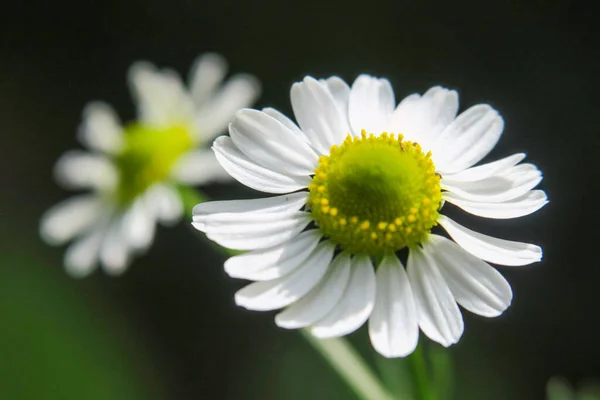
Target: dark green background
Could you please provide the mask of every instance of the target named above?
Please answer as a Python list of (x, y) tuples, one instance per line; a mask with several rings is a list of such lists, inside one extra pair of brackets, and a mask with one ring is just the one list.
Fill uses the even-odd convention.
[[(520, 220), (488, 221), (447, 209), (468, 227), (493, 235), (538, 243), (546, 250), (543, 263), (530, 266), (500, 268), (514, 289), (513, 305), (501, 318), (489, 320), (465, 313), (466, 327), (462, 340), (450, 350), (456, 362), (457, 399), (542, 399), (547, 378), (561, 374), (575, 383), (600, 376), (598, 234), (599, 81), (600, 63), (595, 14), (582, 4), (567, 1), (449, 2), (367, 1), (325, 2), (139, 0), (100, 2), (33, 1), (4, 3), (0, 6), (0, 235), (0, 399), (347, 399), (350, 392), (296, 333), (275, 329), (271, 313), (254, 313), (233, 306), (233, 292), (244, 283), (227, 277), (222, 270), (223, 256), (215, 253), (185, 221), (173, 229), (159, 229), (156, 244), (118, 280), (99, 273), (80, 281), (68, 278), (61, 267), (63, 251), (42, 244), (37, 233), (39, 216), (50, 206), (71, 194), (53, 184), (51, 169), (59, 154), (78, 145), (74, 136), (84, 104), (97, 98), (111, 103), (126, 121), (135, 115), (125, 82), (126, 69), (139, 58), (186, 73), (196, 54), (211, 50), (224, 54), (234, 70), (253, 73), (263, 81), (264, 92), (257, 106), (273, 106), (289, 114), (289, 86), (307, 74), (322, 77), (336, 74), (350, 81), (363, 72), (389, 77), (399, 98), (439, 83), (460, 91), (462, 109), (479, 102), (490, 102), (506, 118), (506, 132), (488, 160), (523, 151), (546, 174), (541, 186), (552, 201), (542, 211)], [(249, 189), (232, 186), (208, 187), (210, 197), (222, 199), (254, 196)], [(360, 348), (369, 348), (363, 329), (350, 337)]]

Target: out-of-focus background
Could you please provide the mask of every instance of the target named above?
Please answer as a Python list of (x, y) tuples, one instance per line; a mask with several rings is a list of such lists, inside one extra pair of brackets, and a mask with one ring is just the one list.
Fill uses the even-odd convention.
[[(449, 350), (455, 362), (456, 399), (544, 399), (547, 379), (558, 374), (576, 385), (600, 377), (598, 236), (594, 225), (598, 223), (599, 85), (600, 58), (596, 14), (575, 2), (548, 0), (492, 2), (335, 1), (323, 2), (160, 0), (95, 2), (35, 1), (5, 3), (0, 8), (0, 320), (0, 399), (350, 399), (352, 394), (314, 351), (295, 333), (275, 328), (271, 313), (253, 313), (234, 306), (233, 292), (245, 282), (228, 278), (222, 270), (223, 255), (216, 253), (186, 221), (173, 228), (160, 228), (154, 246), (119, 279), (97, 272), (82, 281), (69, 278), (61, 267), (64, 248), (50, 248), (38, 236), (38, 219), (47, 208), (71, 194), (53, 183), (51, 168), (64, 150), (80, 147), (74, 136), (85, 103), (101, 99), (113, 105), (125, 121), (135, 116), (124, 77), (131, 63), (141, 58), (186, 74), (194, 58), (203, 51), (219, 51), (229, 60), (232, 72), (252, 72), (263, 82), (263, 94), (256, 106), (272, 106), (290, 114), (289, 85), (308, 74), (323, 78), (335, 74), (351, 82), (360, 72), (389, 77), (398, 99), (438, 83), (459, 90), (463, 109), (477, 102), (490, 102), (506, 119), (505, 133), (488, 160), (523, 151), (546, 175), (540, 187), (548, 192), (550, 204), (532, 216), (516, 220), (488, 221), (453, 212), (463, 224), (489, 234), (541, 244), (546, 252), (542, 264), (499, 268), (513, 286), (515, 300), (507, 312), (497, 319), (483, 319), (464, 312), (466, 327), (463, 339)], [(206, 193), (214, 199), (253, 197), (251, 189), (223, 185), (207, 187)], [(369, 349), (364, 329), (349, 337), (359, 348)]]

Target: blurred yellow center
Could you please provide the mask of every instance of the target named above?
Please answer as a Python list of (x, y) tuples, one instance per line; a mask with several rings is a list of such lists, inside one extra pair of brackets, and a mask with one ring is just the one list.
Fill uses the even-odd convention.
[(372, 255), (381, 255), (415, 245), (423, 241), (437, 222), (438, 210), (442, 199), (439, 176), (436, 172), (430, 153), (425, 154), (417, 143), (403, 140), (403, 136), (385, 133), (379, 136), (369, 135), (363, 129), (361, 137), (348, 136), (340, 146), (332, 145), (329, 156), (321, 156), (309, 189), (309, 203), (313, 217), (322, 232), (342, 248), (353, 253), (364, 253)]
[(191, 149), (193, 144), (187, 128), (183, 126), (174, 126), (167, 129), (157, 129), (133, 122), (124, 128), (125, 143), (122, 152), (115, 158), (119, 174), (119, 180), (116, 194), (119, 204), (128, 204), (154, 184), (168, 178), (174, 162), (183, 154)]

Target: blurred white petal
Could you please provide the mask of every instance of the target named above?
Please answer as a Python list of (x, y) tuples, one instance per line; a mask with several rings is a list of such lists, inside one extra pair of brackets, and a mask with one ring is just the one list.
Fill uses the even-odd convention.
[(224, 57), (216, 53), (205, 53), (198, 57), (195, 61), (190, 71), (190, 77), (189, 81), (191, 95), (197, 107), (202, 105), (211, 99), (227, 73), (227, 63)]
[(133, 94), (138, 104), (138, 118), (143, 123), (159, 129), (168, 129), (174, 125), (187, 124), (193, 120), (194, 108), (192, 100), (177, 73), (167, 69), (159, 71), (151, 63), (141, 61), (133, 64), (129, 71), (129, 78)]
[(100, 247), (105, 234), (104, 229), (95, 229), (77, 240), (69, 246), (65, 254), (65, 261), (64, 261), (66, 270), (72, 277), (79, 278), (85, 277), (96, 268)]
[(139, 250), (143, 250), (149, 247), (154, 237), (155, 227), (155, 218), (154, 211), (144, 198), (138, 198), (130, 207), (125, 214), (123, 222), (128, 240), (132, 248)]
[(202, 185), (215, 182), (228, 182), (234, 180), (223, 168), (219, 163), (213, 151), (209, 149), (197, 149), (189, 152), (181, 156), (172, 167), (171, 176), (179, 182), (190, 185)]
[(103, 190), (112, 188), (116, 185), (118, 178), (118, 172), (112, 161), (108, 158), (102, 155), (89, 153), (76, 150), (65, 152), (58, 160), (54, 168), (54, 174), (58, 182), (66, 188), (71, 189), (90, 189)]
[(124, 272), (130, 261), (130, 239), (127, 237), (123, 217), (118, 215), (111, 223), (106, 232), (100, 247), (100, 260), (106, 272), (112, 275), (119, 275)]
[(171, 185), (165, 184), (155, 184), (147, 190), (145, 197), (146, 205), (146, 209), (149, 210), (153, 213), (157, 220), (166, 225), (172, 225), (179, 221), (179, 220), (183, 214), (183, 203), (177, 191)]
[(94, 223), (101, 213), (104, 204), (100, 198), (94, 195), (83, 195), (68, 199), (54, 206), (44, 213), (41, 219), (40, 228), (40, 234), (45, 241), (50, 244), (62, 244), (68, 241), (92, 227)]
[(254, 76), (247, 74), (237, 74), (228, 79), (219, 91), (198, 110), (196, 114), (195, 121), (196, 128), (203, 141), (208, 142), (226, 131), (228, 124), (232, 121), (234, 113), (238, 110), (250, 106), (257, 99), (260, 93), (260, 83)]
[(109, 154), (115, 154), (120, 151), (123, 145), (122, 127), (118, 117), (114, 110), (109, 105), (102, 102), (94, 102), (89, 104), (84, 108), (83, 115), (83, 119), (78, 130), (78, 137), (82, 144), (92, 150)]

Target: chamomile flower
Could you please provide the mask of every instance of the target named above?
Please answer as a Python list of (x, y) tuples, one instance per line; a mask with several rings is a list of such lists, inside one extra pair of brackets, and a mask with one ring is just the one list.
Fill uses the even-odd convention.
[[(526, 155), (517, 154), (486, 164), (475, 166), (497, 144), (505, 124), (496, 110), (485, 104), (475, 105), (458, 115), (458, 93), (441, 87), (433, 87), (423, 95), (412, 94), (396, 105), (390, 82), (362, 74), (350, 87), (338, 77), (318, 81), (309, 76), (291, 88), (292, 106), (298, 125), (274, 109), (239, 110), (229, 128), (230, 137), (218, 137), (213, 146), (217, 159), (228, 173), (248, 187), (277, 196), (262, 199), (207, 202), (194, 207), (193, 225), (222, 246), (248, 252), (228, 258), (224, 268), (230, 276), (255, 281), (234, 294), (237, 305), (263, 311), (284, 308), (274, 320), (282, 328), (306, 328), (318, 338), (338, 337), (353, 332), (368, 320), (371, 342), (377, 351), (387, 357), (407, 356), (415, 349), (420, 329), (430, 338), (446, 347), (457, 342), (463, 333), (463, 319), (458, 304), (471, 312), (487, 317), (499, 316), (512, 302), (511, 285), (487, 262), (514, 267), (540, 261), (543, 254), (539, 246), (495, 238), (467, 229), (441, 213), (444, 202), (452, 203), (469, 213), (489, 219), (517, 218), (534, 212), (548, 202), (544, 191), (532, 189), (543, 179), (540, 171), (532, 164), (519, 164)], [(455, 240), (430, 232), (438, 224)], [(409, 249), (406, 269), (397, 254), (404, 248)]]
[(75, 239), (65, 253), (65, 266), (73, 276), (85, 276), (100, 263), (109, 274), (120, 274), (131, 261), (133, 255), (145, 251), (151, 244), (154, 236), (156, 221), (168, 225), (179, 221), (183, 211), (183, 205), (178, 190), (179, 185), (197, 185), (229, 178), (216, 160), (212, 151), (203, 147), (225, 130), (235, 111), (243, 107), (250, 106), (258, 94), (259, 86), (255, 78), (248, 75), (235, 75), (223, 82), (227, 68), (225, 60), (221, 56), (211, 53), (200, 56), (191, 70), (189, 88), (185, 87), (179, 76), (172, 70), (158, 70), (151, 64), (144, 62), (135, 63), (129, 70), (129, 80), (138, 111), (138, 120), (122, 125), (111, 107), (103, 103), (92, 103), (85, 108), (78, 138), (88, 150), (75, 150), (67, 152), (58, 160), (54, 171), (58, 182), (69, 189), (90, 191), (57, 204), (43, 215), (40, 227), (41, 236), (50, 244), (62, 244)]

